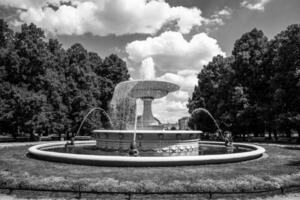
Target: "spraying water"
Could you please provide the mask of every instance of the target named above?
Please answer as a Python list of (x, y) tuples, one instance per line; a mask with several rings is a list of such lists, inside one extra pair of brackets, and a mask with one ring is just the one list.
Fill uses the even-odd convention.
[(205, 114), (210, 117), (213, 121), (214, 124), (217, 129), (217, 130), (221, 135), (221, 136), (224, 141), (226, 137), (223, 135), (223, 133), (214, 117), (213, 116), (207, 109), (203, 108), (198, 108), (192, 112), (197, 112), (201, 113), (201, 112)]
[(98, 107), (94, 107), (96, 108), (93, 108), (86, 114), (81, 123), (75, 135), (74, 136), (75, 138), (78, 134), (79, 136), (79, 133), (85, 121), (86, 121), (90, 114), (97, 110), (99, 111), (105, 116), (109, 123), (110, 127), (114, 127), (113, 126), (111, 119), (108, 114), (104, 111), (104, 109)]
[(115, 129), (124, 130), (133, 129), (135, 119), (136, 103), (136, 99), (133, 98), (129, 95), (132, 89), (136, 84), (136, 82), (133, 82), (127, 81), (117, 85), (114, 92), (110, 105), (110, 113), (112, 120)]
[(139, 111), (138, 107), (139, 103), (138, 105), (138, 99), (136, 99), (136, 104), (135, 115), (134, 128), (133, 135), (133, 139), (129, 149), (129, 155), (136, 156), (140, 155), (139, 154), (139, 153), (136, 143), (137, 126), (138, 120), (138, 113), (139, 115), (138, 111)]

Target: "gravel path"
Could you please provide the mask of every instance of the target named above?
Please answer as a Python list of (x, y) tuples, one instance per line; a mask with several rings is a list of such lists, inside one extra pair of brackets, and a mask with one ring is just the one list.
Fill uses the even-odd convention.
[[(14, 194), (11, 195), (3, 194), (0, 193), (0, 199), (3, 200), (29, 200), (27, 199), (34, 200), (64, 200), (77, 199), (73, 197), (66, 198), (62, 197), (63, 198), (57, 197), (53, 198), (45, 197), (20, 197)], [(257, 197), (251, 198), (247, 197), (248, 200), (299, 200), (300, 198), (300, 193), (289, 193), (285, 195), (277, 195), (269, 197), (265, 197), (261, 198), (262, 197)], [(245, 198), (241, 198), (230, 197), (226, 198), (214, 198), (212, 199), (219, 200), (227, 200), (231, 199), (238, 200), (242, 200)], [(158, 196), (157, 195), (158, 199), (163, 199), (165, 200), (170, 199), (170, 200), (174, 198), (175, 197)], [(150, 199), (144, 196), (136, 196), (132, 199), (140, 200), (145, 198), (146, 199)], [(186, 197), (188, 198), (182, 197), (180, 197), (180, 199), (184, 199), (193, 200), (194, 198)], [(105, 199), (116, 199), (116, 197), (109, 197), (107, 195)], [(92, 199), (102, 199), (101, 195), (97, 197), (93, 197)], [(81, 199), (91, 199), (89, 198), (84, 198), (84, 197)], [(203, 199), (209, 199), (204, 197)], [(195, 199), (199, 199), (197, 198), (195, 196)], [(152, 196), (151, 199), (153, 198)]]
[(13, 147), (24, 146), (35, 145), (48, 143), (52, 142), (56, 142), (54, 141), (41, 141), (37, 142), (8, 142), (0, 143), (0, 148), (7, 147)]

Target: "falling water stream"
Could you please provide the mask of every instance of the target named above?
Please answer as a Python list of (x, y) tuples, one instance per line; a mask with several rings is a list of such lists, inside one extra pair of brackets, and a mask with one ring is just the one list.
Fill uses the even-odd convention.
[(74, 136), (74, 137), (79, 135), (79, 133), (85, 121), (86, 121), (90, 114), (97, 110), (101, 111), (101, 112), (107, 119), (111, 128), (113, 127), (113, 125), (111, 119), (107, 113), (106, 113), (104, 109), (98, 107), (94, 107), (96, 108), (93, 108), (86, 114), (81, 123), (75, 135)]
[(213, 121), (215, 126), (217, 129), (217, 130), (221, 135), (224, 140), (225, 138), (225, 137), (222, 132), (217, 122), (210, 112), (206, 109), (204, 108), (197, 108), (198, 111), (199, 109), (199, 111), (204, 113), (210, 117)]
[(136, 143), (136, 132), (137, 126), (138, 112), (138, 108), (137, 110), (138, 106), (138, 102), (137, 104), (138, 99), (137, 98), (136, 103), (135, 115), (134, 126), (134, 132), (133, 139), (133, 143)]

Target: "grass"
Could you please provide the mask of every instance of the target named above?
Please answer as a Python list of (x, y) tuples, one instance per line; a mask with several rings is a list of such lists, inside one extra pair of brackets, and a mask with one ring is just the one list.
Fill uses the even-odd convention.
[(180, 191), (189, 192), (235, 192), (265, 190), (286, 187), (291, 185), (300, 184), (300, 148), (283, 147), (271, 145), (263, 145), (267, 152), (267, 156), (255, 160), (237, 163), (214, 165), (206, 165), (178, 167), (169, 167), (137, 168), (129, 167), (125, 168), (117, 167), (104, 167), (75, 165), (43, 161), (34, 159), (27, 157), (27, 151), (28, 147), (8, 147), (0, 148), (0, 186), (6, 186), (21, 187), (75, 190), (80, 186), (82, 190), (122, 192), (162, 192), (171, 191), (176, 192)]

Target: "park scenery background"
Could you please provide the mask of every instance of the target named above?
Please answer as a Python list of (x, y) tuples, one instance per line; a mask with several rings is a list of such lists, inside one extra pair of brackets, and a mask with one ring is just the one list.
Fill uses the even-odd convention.
[[(113, 199), (197, 199), (201, 198), (244, 199), (258, 198), (275, 199), (299, 199), (300, 192), (300, 0), (294, 0), (130, 0), (0, 0), (0, 199), (40, 198), (53, 199), (96, 198)], [(153, 102), (153, 115), (162, 123), (165, 133), (176, 135), (176, 140), (183, 141), (180, 133), (185, 133), (191, 140), (192, 130), (197, 130), (201, 138), (197, 138), (195, 151), (191, 159), (209, 157), (199, 165), (187, 165), (177, 166), (175, 162), (167, 166), (137, 167), (122, 167), (115, 162), (116, 166), (94, 166), (96, 158), (86, 165), (82, 163), (71, 164), (69, 159), (43, 160), (29, 151), (37, 145), (54, 145), (53, 149), (37, 149), (49, 155), (57, 154), (74, 156), (79, 143), (95, 143), (92, 131), (96, 129), (100, 132), (116, 131), (120, 148), (123, 135), (111, 126), (105, 113), (111, 114), (114, 92), (117, 85), (124, 81), (136, 81), (140, 79), (170, 82), (180, 86), (179, 90)], [(254, 145), (264, 150), (249, 161), (233, 159), (238, 153), (233, 151), (248, 145), (253, 147), (249, 152), (255, 151)], [(225, 150), (217, 155), (228, 157), (230, 163), (212, 164), (209, 159), (219, 157), (214, 154), (204, 155), (205, 143)], [(124, 151), (120, 159), (150, 159), (146, 156), (129, 156), (131, 150), (136, 149), (135, 138)], [(134, 121), (138, 122), (138, 107), (125, 101), (123, 106), (134, 114)], [(122, 148), (114, 152), (105, 145), (105, 159), (114, 160)], [(157, 156), (166, 160), (174, 158), (185, 159), (189, 156), (174, 153), (165, 157)], [(120, 119), (133, 117), (127, 116), (116, 106), (115, 113), (122, 115)], [(154, 132), (161, 142), (164, 136)], [(55, 151), (55, 144), (61, 144), (61, 149)], [(81, 129), (80, 125), (86, 115), (86, 120)], [(83, 153), (83, 157), (94, 157)]]
[[(65, 50), (57, 39), (47, 39), (42, 29), (33, 24), (23, 24), (20, 31), (13, 31), (4, 20), (0, 20), (0, 39), (1, 44), (0, 59), (1, 72), (0, 89), (0, 123), (1, 135), (16, 137), (26, 135), (32, 140), (39, 136), (53, 135), (58, 138), (69, 136), (76, 131), (84, 115), (93, 107), (100, 107), (109, 113), (109, 104), (116, 84), (129, 79), (130, 77), (125, 61), (113, 54), (102, 59), (97, 53), (90, 52), (78, 43)], [(198, 108), (203, 107), (209, 110), (215, 117), (224, 131), (228, 130), (237, 138), (248, 136), (261, 137), (272, 141), (282, 137), (294, 142), (299, 142), (300, 118), (300, 24), (295, 24), (289, 26), (270, 40), (260, 30), (254, 29), (242, 35), (233, 45), (232, 55), (227, 57), (220, 55), (215, 56), (197, 75), (198, 83), (189, 99), (187, 106), (192, 115), (189, 124), (190, 128), (214, 133), (215, 129), (214, 125), (208, 117), (192, 111)], [(83, 133), (93, 128), (106, 127), (105, 119), (101, 119), (101, 115), (95, 114), (89, 122), (84, 125)]]

